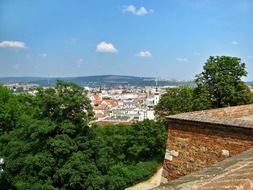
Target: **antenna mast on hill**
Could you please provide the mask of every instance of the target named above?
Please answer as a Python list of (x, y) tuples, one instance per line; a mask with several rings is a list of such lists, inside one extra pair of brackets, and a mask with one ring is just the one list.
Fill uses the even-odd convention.
[(158, 87), (158, 82), (159, 78), (157, 76), (156, 79), (156, 91)]
[(48, 73), (48, 76), (47, 81), (49, 87), (50, 81), (50, 75)]

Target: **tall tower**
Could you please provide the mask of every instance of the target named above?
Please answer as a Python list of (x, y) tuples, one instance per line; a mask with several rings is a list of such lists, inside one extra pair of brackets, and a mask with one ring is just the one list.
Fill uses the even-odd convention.
[(50, 75), (48, 74), (47, 83), (48, 87), (50, 84)]
[(158, 103), (160, 99), (160, 94), (157, 92), (155, 92), (154, 97), (154, 105), (155, 107)]
[(160, 99), (160, 95), (158, 91), (157, 82), (157, 78), (156, 81), (156, 90), (154, 94), (154, 105), (155, 107), (158, 103)]

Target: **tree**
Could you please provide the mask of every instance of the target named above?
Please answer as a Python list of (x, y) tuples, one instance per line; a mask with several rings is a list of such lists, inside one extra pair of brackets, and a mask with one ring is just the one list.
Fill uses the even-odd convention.
[[(90, 100), (87, 98), (86, 93), (82, 88), (77, 85), (73, 83), (67, 83), (63, 81), (57, 81), (56, 87), (47, 89), (39, 88), (37, 93), (33, 100), (33, 104), (37, 110), (36, 117), (41, 118), (49, 118), (57, 122), (62, 122), (66, 120), (70, 121), (74, 124), (83, 125), (85, 121), (87, 124), (87, 119), (92, 119), (93, 115), (92, 108), (90, 104)], [(84, 111), (86, 114), (85, 116)]]
[[(3, 162), (0, 162), (0, 185), (1, 189), (47, 189), (51, 190), (62, 189), (70, 190), (74, 189), (101, 190), (118, 190), (123, 189), (130, 185), (145, 179), (153, 173), (161, 162), (164, 155), (166, 135), (166, 127), (155, 122), (147, 120), (128, 126), (123, 125), (102, 127), (88, 127), (88, 123), (92, 118), (92, 113), (89, 100), (81, 88), (73, 84), (59, 81), (54, 89), (50, 88), (46, 89), (39, 89), (38, 93), (34, 96), (23, 94), (16, 95), (11, 93), (6, 89), (0, 87), (0, 127), (7, 130), (1, 130), (0, 137), (0, 158), (3, 158)], [(18, 107), (18, 112), (14, 109)], [(13, 119), (12, 123), (9, 122)]]
[(22, 105), (19, 103), (18, 98), (14, 95), (7, 89), (4, 87), (0, 86), (0, 134), (6, 131), (9, 131), (15, 128), (17, 120), (18, 120), (23, 111)]
[(194, 89), (193, 87), (183, 86), (182, 87), (172, 88), (168, 88), (166, 93), (163, 95), (162, 96), (159, 102), (155, 108), (156, 112), (158, 113), (161, 111), (165, 111), (169, 113), (171, 115), (183, 112), (193, 111), (193, 97)]
[[(0, 95), (2, 104), (0, 109), (1, 127), (7, 128), (7, 122), (14, 117), (13, 123), (10, 130), (5, 130), (1, 133), (0, 140), (0, 154), (4, 161), (1, 165), (0, 183), (12, 189), (54, 189), (58, 188), (77, 189), (87, 189), (90, 184), (86, 184), (86, 179), (93, 175), (98, 176), (99, 172), (95, 164), (84, 152), (88, 133), (88, 123), (92, 118), (92, 113), (90, 103), (83, 89), (76, 85), (62, 81), (58, 81), (55, 89), (40, 89), (37, 95), (33, 97), (28, 95), (16, 96), (12, 94), (4, 89), (0, 89)], [(13, 111), (15, 106), (24, 108), (18, 116)], [(12, 111), (4, 111), (5, 107)]]
[(204, 88), (202, 86), (200, 87), (196, 87), (194, 90), (192, 104), (193, 102), (193, 108), (192, 106), (193, 111), (202, 110), (211, 109), (212, 107), (212, 103), (211, 101), (209, 92)]
[(160, 155), (164, 156), (163, 155), (164, 153), (167, 136), (166, 130), (166, 126), (162, 123), (158, 123), (152, 120), (145, 120), (141, 122), (138, 122), (132, 125), (132, 130), (129, 131), (130, 136), (129, 134), (127, 153), (128, 158), (133, 160), (136, 161), (144, 160), (148, 158), (154, 158)]
[(203, 68), (205, 70), (197, 76), (195, 81), (198, 89), (207, 92), (211, 101), (213, 108), (216, 108), (228, 106), (232, 106), (250, 103), (252, 102), (252, 96), (248, 87), (244, 83), (241, 79), (242, 77), (248, 75), (245, 67), (245, 63), (242, 63), (240, 58), (235, 57), (223, 56), (215, 56), (217, 57), (210, 56)]
[(244, 63), (242, 63), (240, 58), (234, 57), (224, 56), (220, 56), (215, 57), (211, 56), (207, 61), (204, 66), (204, 71), (198, 75), (196, 75), (196, 88), (190, 87), (180, 87), (172, 89), (168, 89), (166, 94), (163, 95), (155, 109), (158, 114), (164, 110), (170, 114), (175, 114), (183, 112), (202, 110), (214, 108), (218, 108), (228, 106), (234, 106), (239, 105), (248, 104), (253, 102), (253, 94), (245, 83), (240, 79), (247, 74)]

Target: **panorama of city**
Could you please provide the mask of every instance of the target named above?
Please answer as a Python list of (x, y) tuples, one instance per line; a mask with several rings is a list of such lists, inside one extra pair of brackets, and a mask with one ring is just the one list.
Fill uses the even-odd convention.
[(253, 190), (253, 0), (139, 0), (119, 1), (45, 0), (0, 0), (0, 190), (7, 190), (241, 190)]

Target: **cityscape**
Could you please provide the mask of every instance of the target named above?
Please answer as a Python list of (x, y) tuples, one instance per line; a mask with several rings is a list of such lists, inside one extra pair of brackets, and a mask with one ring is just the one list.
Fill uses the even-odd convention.
[(0, 190), (253, 190), (253, 24), (253, 0), (248, 0), (119, 0), (115, 1), (87, 0), (36, 0), (0, 0)]
[[(91, 102), (95, 116), (96, 122), (107, 124), (118, 123), (127, 123), (129, 124), (135, 121), (143, 121), (144, 119), (148, 119), (155, 120), (155, 113), (154, 108), (158, 103), (161, 95), (165, 93), (168, 87), (123, 87), (99, 88), (83, 87), (88, 92), (87, 96), (88, 96)], [(39, 86), (38, 84), (21, 84), (16, 83), (12, 84), (6, 84), (2, 85), (16, 93), (20, 93), (25, 92), (35, 95)], [(173, 88), (174, 86), (169, 87)]]
[[(91, 102), (92, 107), (94, 112), (95, 122), (101, 125), (120, 124), (129, 124), (135, 121), (142, 121), (146, 119), (155, 120), (156, 118), (155, 107), (158, 103), (162, 95), (166, 93), (166, 89), (171, 88), (177, 88), (177, 86), (148, 86), (144, 87), (134, 86), (126, 86), (124, 87), (120, 86), (104, 88), (102, 87), (91, 87), (87, 86), (83, 87), (87, 93), (87, 95)], [(3, 85), (15, 93), (21, 93), (25, 92), (36, 96), (37, 88), (41, 85), (30, 83), (5, 83)], [(253, 92), (253, 86), (249, 85), (249, 89)], [(49, 88), (45, 86), (44, 88)]]

